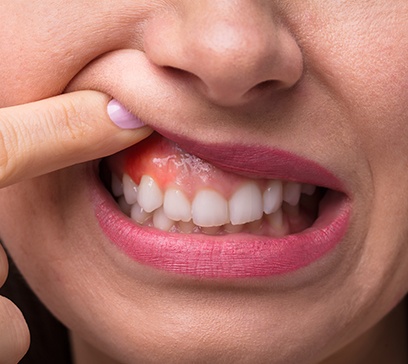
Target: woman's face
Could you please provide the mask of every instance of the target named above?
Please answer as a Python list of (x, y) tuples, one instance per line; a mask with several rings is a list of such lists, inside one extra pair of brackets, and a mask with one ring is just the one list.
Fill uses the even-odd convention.
[[(245, 182), (259, 184), (259, 178), (317, 184), (328, 189), (317, 218), (302, 216), (299, 231), (288, 228), (279, 239), (266, 232), (232, 233), (203, 230), (207, 235), (196, 233), (164, 232), (130, 223), (107, 193), (102, 192), (95, 163), (78, 165), (0, 190), (0, 236), (31, 286), (53, 313), (77, 335), (119, 362), (141, 362), (198, 362), (317, 363), (334, 354), (379, 321), (408, 292), (408, 253), (408, 197), (408, 127), (406, 123), (408, 92), (408, 2), (398, 0), (336, 1), (276, 1), (102, 0), (95, 2), (50, 0), (4, 1), (2, 11), (0, 107), (15, 105), (53, 96), (68, 90), (95, 89), (111, 95), (153, 128), (223, 170), (213, 184), (225, 185), (238, 178), (230, 172), (245, 171)], [(286, 219), (296, 219), (296, 208), (285, 208)], [(137, 158), (148, 158), (140, 150)]]

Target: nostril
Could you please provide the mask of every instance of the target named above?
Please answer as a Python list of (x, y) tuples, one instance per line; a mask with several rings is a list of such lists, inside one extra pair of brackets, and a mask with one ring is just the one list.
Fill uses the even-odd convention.
[(162, 69), (167, 81), (173, 76), (178, 83), (187, 81), (190, 91), (208, 99), (211, 103), (221, 106), (240, 106), (262, 96), (262, 91), (289, 89), (299, 80), (303, 71), (303, 56), (296, 40), (288, 29), (284, 27), (271, 15), (265, 15), (264, 10), (253, 2), (216, 2), (201, 2), (207, 12), (197, 11), (194, 6), (186, 8), (184, 13), (177, 11), (164, 18), (152, 19), (144, 35), (145, 53), (152, 64)]

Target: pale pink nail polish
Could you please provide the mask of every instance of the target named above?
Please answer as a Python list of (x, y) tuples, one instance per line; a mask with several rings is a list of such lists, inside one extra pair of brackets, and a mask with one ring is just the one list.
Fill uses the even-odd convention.
[(108, 103), (107, 110), (108, 114), (113, 123), (115, 123), (119, 127), (123, 129), (134, 129), (139, 128), (145, 125), (142, 121), (131, 113), (120, 103), (117, 100), (113, 99)]

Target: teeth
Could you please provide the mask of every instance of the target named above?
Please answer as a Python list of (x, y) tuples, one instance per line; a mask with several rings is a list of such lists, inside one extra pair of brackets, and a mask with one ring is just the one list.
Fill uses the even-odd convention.
[(112, 172), (111, 181), (111, 188), (112, 192), (115, 197), (119, 197), (119, 196), (123, 195), (123, 187), (122, 183), (118, 177), (113, 173)]
[(249, 182), (240, 187), (232, 196), (229, 202), (229, 206), (230, 220), (232, 225), (238, 225), (246, 223), (260, 219), (263, 215), (263, 200), (261, 192), (259, 188), (255, 182)]
[(192, 216), (191, 213), (191, 205), (189, 201), (185, 195), (181, 190), (170, 188), (165, 192), (164, 197), (164, 201), (163, 206), (165, 214), (171, 219), (175, 221), (181, 221), (186, 222), (190, 221)]
[(283, 187), (281, 182), (277, 180), (269, 181), (264, 192), (263, 197), (264, 211), (267, 215), (277, 211), (280, 207), (282, 203)]
[(256, 220), (251, 222), (247, 224), (247, 228), (249, 232), (255, 233), (259, 231), (261, 228), (263, 224), (263, 222), (261, 218), (260, 220)]
[(168, 231), (173, 227), (174, 223), (174, 221), (168, 218), (164, 212), (163, 208), (161, 207), (154, 212), (153, 217), (153, 225), (157, 228), (164, 231)]
[(284, 185), (283, 190), (283, 201), (284, 201), (293, 206), (298, 204), (298, 203), (300, 199), (302, 185), (298, 183), (293, 182), (289, 182)]
[(140, 224), (142, 224), (146, 222), (151, 216), (151, 214), (147, 212), (137, 203), (136, 203), (132, 205), (130, 213), (131, 218)]
[(269, 222), (272, 232), (273, 233), (278, 236), (280, 235), (284, 235), (284, 226), (283, 228), (284, 222), (283, 217), (283, 213), (282, 209), (280, 209), (274, 213), (267, 215), (268, 222)]
[(212, 227), (201, 227), (201, 232), (204, 234), (211, 235), (215, 235), (220, 231), (220, 227), (218, 226), (214, 226)]
[(298, 203), (297, 205), (291, 205), (287, 203), (284, 203), (282, 206), (282, 210), (289, 216), (294, 217), (298, 217), (300, 213), (299, 207)]
[(192, 214), (193, 222), (197, 225), (201, 227), (207, 227), (220, 226), (225, 224), (229, 222), (228, 209), (228, 204), (225, 198), (217, 192), (213, 190), (206, 189), (198, 192), (195, 197), (192, 204)]
[(154, 179), (149, 176), (144, 175), (140, 181), (139, 190), (137, 196), (137, 201), (140, 206), (147, 212), (152, 212), (158, 208), (163, 204), (163, 195), (160, 189)]
[(126, 174), (124, 174), (122, 179), (123, 183), (123, 192), (126, 202), (130, 205), (131, 205), (137, 202), (138, 187), (135, 183), (131, 178), (131, 177)]
[(194, 223), (194, 222), (190, 220), (189, 222), (184, 222), (182, 221), (178, 222), (178, 226), (181, 232), (191, 234), (189, 233), (193, 233), (197, 227)]
[(242, 231), (244, 227), (244, 225), (233, 225), (230, 223), (225, 225), (224, 224), (224, 228), (225, 232), (232, 234), (234, 233), (238, 233)]
[(128, 174), (123, 175), (122, 182), (112, 173), (112, 191), (115, 196), (122, 211), (140, 224), (147, 226), (152, 226), (165, 231), (177, 231), (185, 233), (200, 233), (213, 235), (225, 233), (266, 233), (276, 236), (281, 236), (288, 233), (290, 224), (294, 218), (301, 216), (299, 202), (301, 194), (313, 195), (317, 186), (292, 182), (284, 182), (277, 180), (272, 180), (264, 182), (252, 181), (246, 182), (236, 189), (228, 202), (217, 190), (206, 188), (198, 191), (191, 203), (182, 190), (178, 188), (169, 188), (163, 193), (153, 178), (147, 175), (142, 176), (139, 187)]
[(301, 190), (301, 192), (305, 194), (310, 196), (314, 194), (316, 190), (316, 186), (315, 185), (307, 184), (303, 184)]
[(118, 199), (118, 204), (122, 212), (123, 212), (127, 215), (130, 215), (131, 210), (132, 206), (127, 203), (124, 196), (120, 196)]

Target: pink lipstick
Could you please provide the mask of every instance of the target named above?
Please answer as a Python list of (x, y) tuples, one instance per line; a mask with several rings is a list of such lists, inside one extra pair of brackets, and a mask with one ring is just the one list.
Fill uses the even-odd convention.
[(317, 185), (328, 189), (320, 203), (318, 216), (311, 226), (302, 231), (279, 237), (254, 235), (246, 232), (211, 236), (202, 234), (186, 234), (161, 231), (153, 227), (139, 225), (121, 212), (114, 200), (95, 177), (92, 192), (92, 198), (96, 216), (104, 233), (114, 245), (137, 263), (168, 272), (203, 278), (228, 278), (269, 277), (287, 274), (308, 266), (325, 256), (335, 249), (346, 233), (351, 212), (351, 202), (343, 190), (341, 181), (329, 171), (316, 163), (284, 151), (265, 147), (234, 145), (227, 146), (215, 145), (203, 145), (193, 141), (181, 140), (177, 136), (171, 135), (183, 149), (226, 171), (252, 178), (279, 179)]

